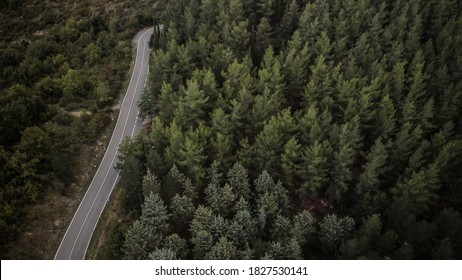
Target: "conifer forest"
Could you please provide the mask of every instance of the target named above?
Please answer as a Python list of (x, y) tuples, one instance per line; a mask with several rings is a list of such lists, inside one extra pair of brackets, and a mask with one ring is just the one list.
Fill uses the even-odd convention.
[[(127, 20), (122, 14), (112, 19), (110, 15), (67, 22), (37, 42), (20, 44), (1, 54), (0, 129), (0, 223), (2, 244), (15, 237), (21, 206), (39, 200), (43, 192), (64, 192), (73, 175), (69, 170), (81, 144), (94, 142), (100, 130), (111, 122), (104, 108), (115, 101), (130, 65), (130, 38), (143, 27), (153, 27), (148, 82), (138, 105), (144, 122), (143, 132), (134, 139), (125, 139), (119, 150), (120, 187), (123, 191), (123, 206), (130, 219), (108, 239), (113, 252), (107, 258), (128, 259), (275, 259), (462, 259), (462, 2), (458, 0), (165, 0), (140, 2), (149, 7), (158, 2), (156, 8)], [(91, 113), (84, 119), (70, 116), (61, 109), (85, 108)]]
[(462, 257), (462, 117), (462, 5), (461, 1), (347, 0), (343, 1), (251, 0), (211, 1), (213, 0), (167, 1), (164, 11), (156, 19), (148, 87), (140, 104), (143, 116), (151, 120), (148, 132), (134, 141), (126, 141), (122, 151), (125, 162), (120, 168), (130, 190), (129, 199), (131, 205), (139, 205), (139, 217), (127, 230), (122, 249), (124, 259), (450, 259)]

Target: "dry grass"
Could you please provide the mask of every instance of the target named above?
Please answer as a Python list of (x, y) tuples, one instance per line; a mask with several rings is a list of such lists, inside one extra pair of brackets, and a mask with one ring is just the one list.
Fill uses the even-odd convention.
[(120, 244), (116, 244), (111, 238), (118, 227), (123, 226), (128, 226), (128, 222), (130, 219), (129, 215), (124, 211), (123, 202), (124, 190), (119, 185), (114, 191), (99, 221), (94, 233), (87, 252), (86, 259), (94, 260), (101, 259), (111, 259), (115, 258), (112, 250), (116, 249), (110, 247), (116, 245), (120, 249)]

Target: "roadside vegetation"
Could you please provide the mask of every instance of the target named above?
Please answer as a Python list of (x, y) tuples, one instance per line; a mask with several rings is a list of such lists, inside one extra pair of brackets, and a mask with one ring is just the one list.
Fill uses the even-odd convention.
[[(78, 203), (77, 196), (83, 194), (87, 179), (92, 173), (93, 165), (99, 164), (98, 157), (108, 136), (102, 132), (117, 118), (116, 102), (123, 92), (132, 60), (132, 38), (139, 29), (152, 25), (152, 14), (156, 7), (156, 1), (95, 1), (91, 0), (75, 1), (40, 1), (18, 0), (1, 2), (0, 7), (0, 163), (0, 253), (1, 259), (18, 258), (52, 258), (57, 248), (57, 242), (62, 236)], [(58, 215), (62, 220), (50, 220)]]

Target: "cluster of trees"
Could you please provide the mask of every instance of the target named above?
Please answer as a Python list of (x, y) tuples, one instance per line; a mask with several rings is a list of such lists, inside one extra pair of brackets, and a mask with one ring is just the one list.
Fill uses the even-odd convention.
[[(75, 181), (75, 160), (82, 145), (94, 143), (97, 137), (110, 122), (111, 111), (106, 108), (120, 92), (127, 75), (132, 56), (131, 41), (133, 34), (141, 28), (153, 22), (151, 18), (134, 15), (124, 16), (122, 10), (109, 13), (91, 11), (90, 6), (82, 4), (75, 6), (64, 2), (57, 8), (54, 3), (39, 3), (38, 7), (31, 1), (3, 1), (1, 7), (2, 40), (0, 46), (0, 232), (0, 255), (9, 259), (8, 250), (9, 245), (18, 235), (18, 231), (28, 210), (27, 206), (32, 205), (41, 199), (49, 192), (59, 192), (65, 196), (68, 185)], [(69, 17), (64, 18), (49, 15), (58, 8)], [(80, 116), (73, 115), (70, 111), (75, 109), (81, 112)], [(8, 20), (23, 28), (10, 27)], [(23, 13), (27, 15), (28, 20), (23, 19)], [(36, 21), (40, 21), (40, 26), (35, 26)], [(13, 256), (19, 258), (25, 256)]]
[(149, 86), (140, 103), (142, 114), (152, 120), (151, 130), (135, 141), (127, 142), (122, 152), (125, 161), (120, 167), (127, 182), (127, 199), (140, 215), (127, 232), (122, 248), (123, 256), (130, 259), (188, 258), (209, 259), (264, 258), (284, 259), (307, 258), (394, 258), (398, 259), (462, 258), (462, 206), (462, 130), (460, 109), (462, 105), (462, 2), (455, 0), (429, 1), (418, 0), (404, 1), (347, 0), (343, 1), (266, 0), (182, 0), (168, 1), (152, 39), (154, 48), (151, 59)]

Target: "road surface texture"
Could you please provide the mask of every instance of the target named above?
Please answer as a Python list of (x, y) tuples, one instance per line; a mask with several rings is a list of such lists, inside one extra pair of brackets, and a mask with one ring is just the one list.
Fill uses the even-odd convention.
[(67, 230), (55, 256), (55, 260), (82, 260), (84, 259), (93, 233), (96, 227), (97, 223), (114, 187), (117, 183), (119, 178), (119, 173), (114, 167), (118, 160), (118, 148), (123, 139), (127, 136), (131, 137), (136, 134), (141, 130), (141, 121), (138, 117), (139, 110), (137, 104), (146, 82), (148, 70), (149, 55), (150, 51), (148, 44), (153, 28), (141, 30), (134, 38), (137, 49), (136, 59), (131, 78), (127, 91), (121, 106), (118, 119), (110, 141), (99, 167)]

